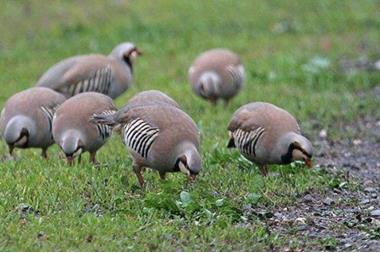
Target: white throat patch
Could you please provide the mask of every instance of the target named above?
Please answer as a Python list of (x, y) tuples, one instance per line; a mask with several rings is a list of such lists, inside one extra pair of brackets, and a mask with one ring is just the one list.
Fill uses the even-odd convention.
[(181, 161), (179, 161), (179, 165), (180, 171), (187, 175), (188, 176), (190, 176), (190, 172), (186, 167)]

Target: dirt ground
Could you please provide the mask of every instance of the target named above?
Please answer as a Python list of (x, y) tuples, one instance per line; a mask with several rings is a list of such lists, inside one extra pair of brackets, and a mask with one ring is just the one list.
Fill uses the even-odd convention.
[[(380, 124), (380, 120), (368, 117), (358, 119), (355, 124), (345, 125), (341, 130), (350, 134), (351, 138), (340, 140), (331, 140), (326, 130), (316, 128), (314, 136), (318, 136), (313, 141), (315, 152), (316, 167), (341, 178), (337, 184), (324, 192), (309, 192), (299, 198), (294, 205), (278, 208), (278, 210), (266, 210), (262, 208), (253, 208), (247, 205), (246, 215), (258, 215), (267, 226), (270, 233), (277, 233), (290, 243), (284, 248), (277, 248), (273, 246), (273, 250), (289, 251), (310, 250), (345, 251), (380, 251)], [(380, 99), (380, 85), (373, 90), (378, 93)], [(347, 186), (349, 182), (353, 183), (355, 189)]]

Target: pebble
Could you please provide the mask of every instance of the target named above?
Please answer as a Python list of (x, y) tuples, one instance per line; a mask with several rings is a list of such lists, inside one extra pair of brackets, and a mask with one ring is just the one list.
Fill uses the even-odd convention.
[(345, 245), (344, 243), (344, 248), (348, 248), (352, 246), (352, 244), (350, 243), (346, 243)]
[(358, 204), (365, 205), (370, 203), (370, 200), (368, 199), (364, 199)]
[(371, 211), (370, 215), (371, 213), (371, 216), (376, 217), (380, 217), (380, 209), (375, 210)]
[(297, 227), (297, 231), (303, 231), (307, 230), (308, 226), (309, 225), (303, 224), (298, 226)]
[(376, 189), (372, 187), (368, 187), (363, 190), (366, 192), (371, 193), (376, 192)]
[(309, 203), (313, 202), (314, 198), (309, 194), (305, 195), (303, 199), (305, 203)]
[(326, 129), (322, 129), (319, 134), (319, 137), (323, 139), (325, 139), (327, 136), (327, 130)]
[(282, 218), (283, 216), (280, 212), (276, 212), (275, 214), (274, 212), (274, 216), (277, 218)]
[(299, 223), (304, 224), (306, 223), (306, 219), (302, 217), (299, 217), (298, 219), (297, 217), (295, 221)]
[(335, 203), (335, 201), (328, 197), (327, 198), (323, 200), (323, 203), (326, 205), (331, 205)]

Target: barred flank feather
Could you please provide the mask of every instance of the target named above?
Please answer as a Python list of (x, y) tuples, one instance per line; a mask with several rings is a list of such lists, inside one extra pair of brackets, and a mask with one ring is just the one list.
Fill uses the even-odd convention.
[(236, 88), (240, 88), (243, 84), (244, 78), (244, 69), (243, 65), (238, 65), (240, 66), (228, 66), (227, 69), (228, 72), (231, 77), (233, 84)]
[(159, 129), (151, 126), (140, 118), (137, 118), (124, 126), (124, 137), (125, 145), (139, 154), (143, 157), (146, 158), (151, 147), (155, 139), (159, 134)]
[(236, 147), (243, 153), (252, 156), (256, 156), (256, 145), (258, 141), (262, 136), (264, 134), (265, 130), (264, 128), (259, 127), (254, 130), (249, 132), (238, 129), (237, 130), (233, 132), (233, 139), (234, 137)]
[(93, 76), (88, 79), (84, 80), (81, 81), (75, 84), (69, 86), (65, 86), (62, 91), (71, 95), (72, 96), (84, 92), (90, 92), (90, 91), (102, 93), (107, 95), (109, 91), (111, 84), (112, 72), (111, 68), (108, 64), (105, 68), (100, 69), (95, 72)]
[(55, 112), (59, 105), (56, 105), (52, 107), (44, 106), (42, 106), (40, 107), (43, 112), (47, 118), (48, 120), (50, 132), (52, 129), (52, 123)]

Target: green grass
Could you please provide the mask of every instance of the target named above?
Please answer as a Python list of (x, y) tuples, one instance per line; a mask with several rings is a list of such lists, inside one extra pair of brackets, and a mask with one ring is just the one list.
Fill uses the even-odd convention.
[[(245, 217), (243, 210), (247, 204), (271, 209), (291, 204), (307, 191), (324, 191), (340, 180), (322, 170), (307, 170), (301, 166), (273, 166), (271, 170), (279, 175), (262, 179), (256, 167), (240, 157), (237, 151), (226, 150), (227, 136), (226, 127), (232, 114), (239, 106), (252, 101), (269, 101), (287, 109), (300, 121), (306, 135), (314, 139), (311, 121), (318, 121), (321, 128), (328, 128), (332, 138), (345, 138), (344, 133), (333, 127), (344, 122), (354, 122), (360, 114), (380, 117), (379, 102), (373, 95), (359, 101), (357, 91), (370, 91), (380, 80), (379, 74), (364, 72), (348, 75), (339, 70), (339, 62), (343, 57), (356, 58), (364, 54), (374, 57), (378, 52), (380, 20), (378, 16), (380, 4), (376, 1), (122, 1), (55, 1), (48, 4), (42, 1), (0, 1), (0, 108), (12, 94), (33, 85), (41, 74), (50, 66), (65, 57), (93, 52), (108, 53), (117, 44), (123, 41), (132, 41), (145, 52), (135, 65), (135, 86), (115, 101), (120, 107), (137, 92), (148, 89), (159, 89), (173, 97), (195, 121), (201, 130), (203, 165), (202, 173), (194, 184), (188, 185), (182, 174), (171, 174), (165, 182), (161, 182), (157, 173), (152, 171), (146, 173), (147, 188), (141, 192), (131, 166), (131, 158), (116, 134), (99, 152), (98, 159), (103, 165), (96, 169), (86, 161), (73, 167), (67, 167), (59, 149), (55, 146), (49, 150), (50, 158), (47, 162), (39, 158), (39, 150), (16, 150), (17, 161), (1, 161), (0, 169), (0, 251), (77, 250), (137, 251), (186, 250), (265, 250), (284, 247), (290, 243), (273, 233), (269, 233), (265, 223), (255, 216)], [(247, 71), (246, 87), (225, 110), (221, 104), (214, 108), (193, 94), (187, 80), (187, 71), (192, 61), (201, 52), (212, 47), (227, 47), (240, 54)], [(23, 202), (35, 210), (22, 220), (16, 209)], [(316, 68), (311, 61), (316, 57), (327, 58), (330, 63), (328, 68)], [(8, 152), (3, 141), (0, 145), (1, 158)], [(365, 52), (359, 48), (364, 42), (368, 47)], [(299, 238), (291, 243), (296, 245), (306, 238)], [(335, 244), (334, 239), (326, 239), (325, 244)]]

